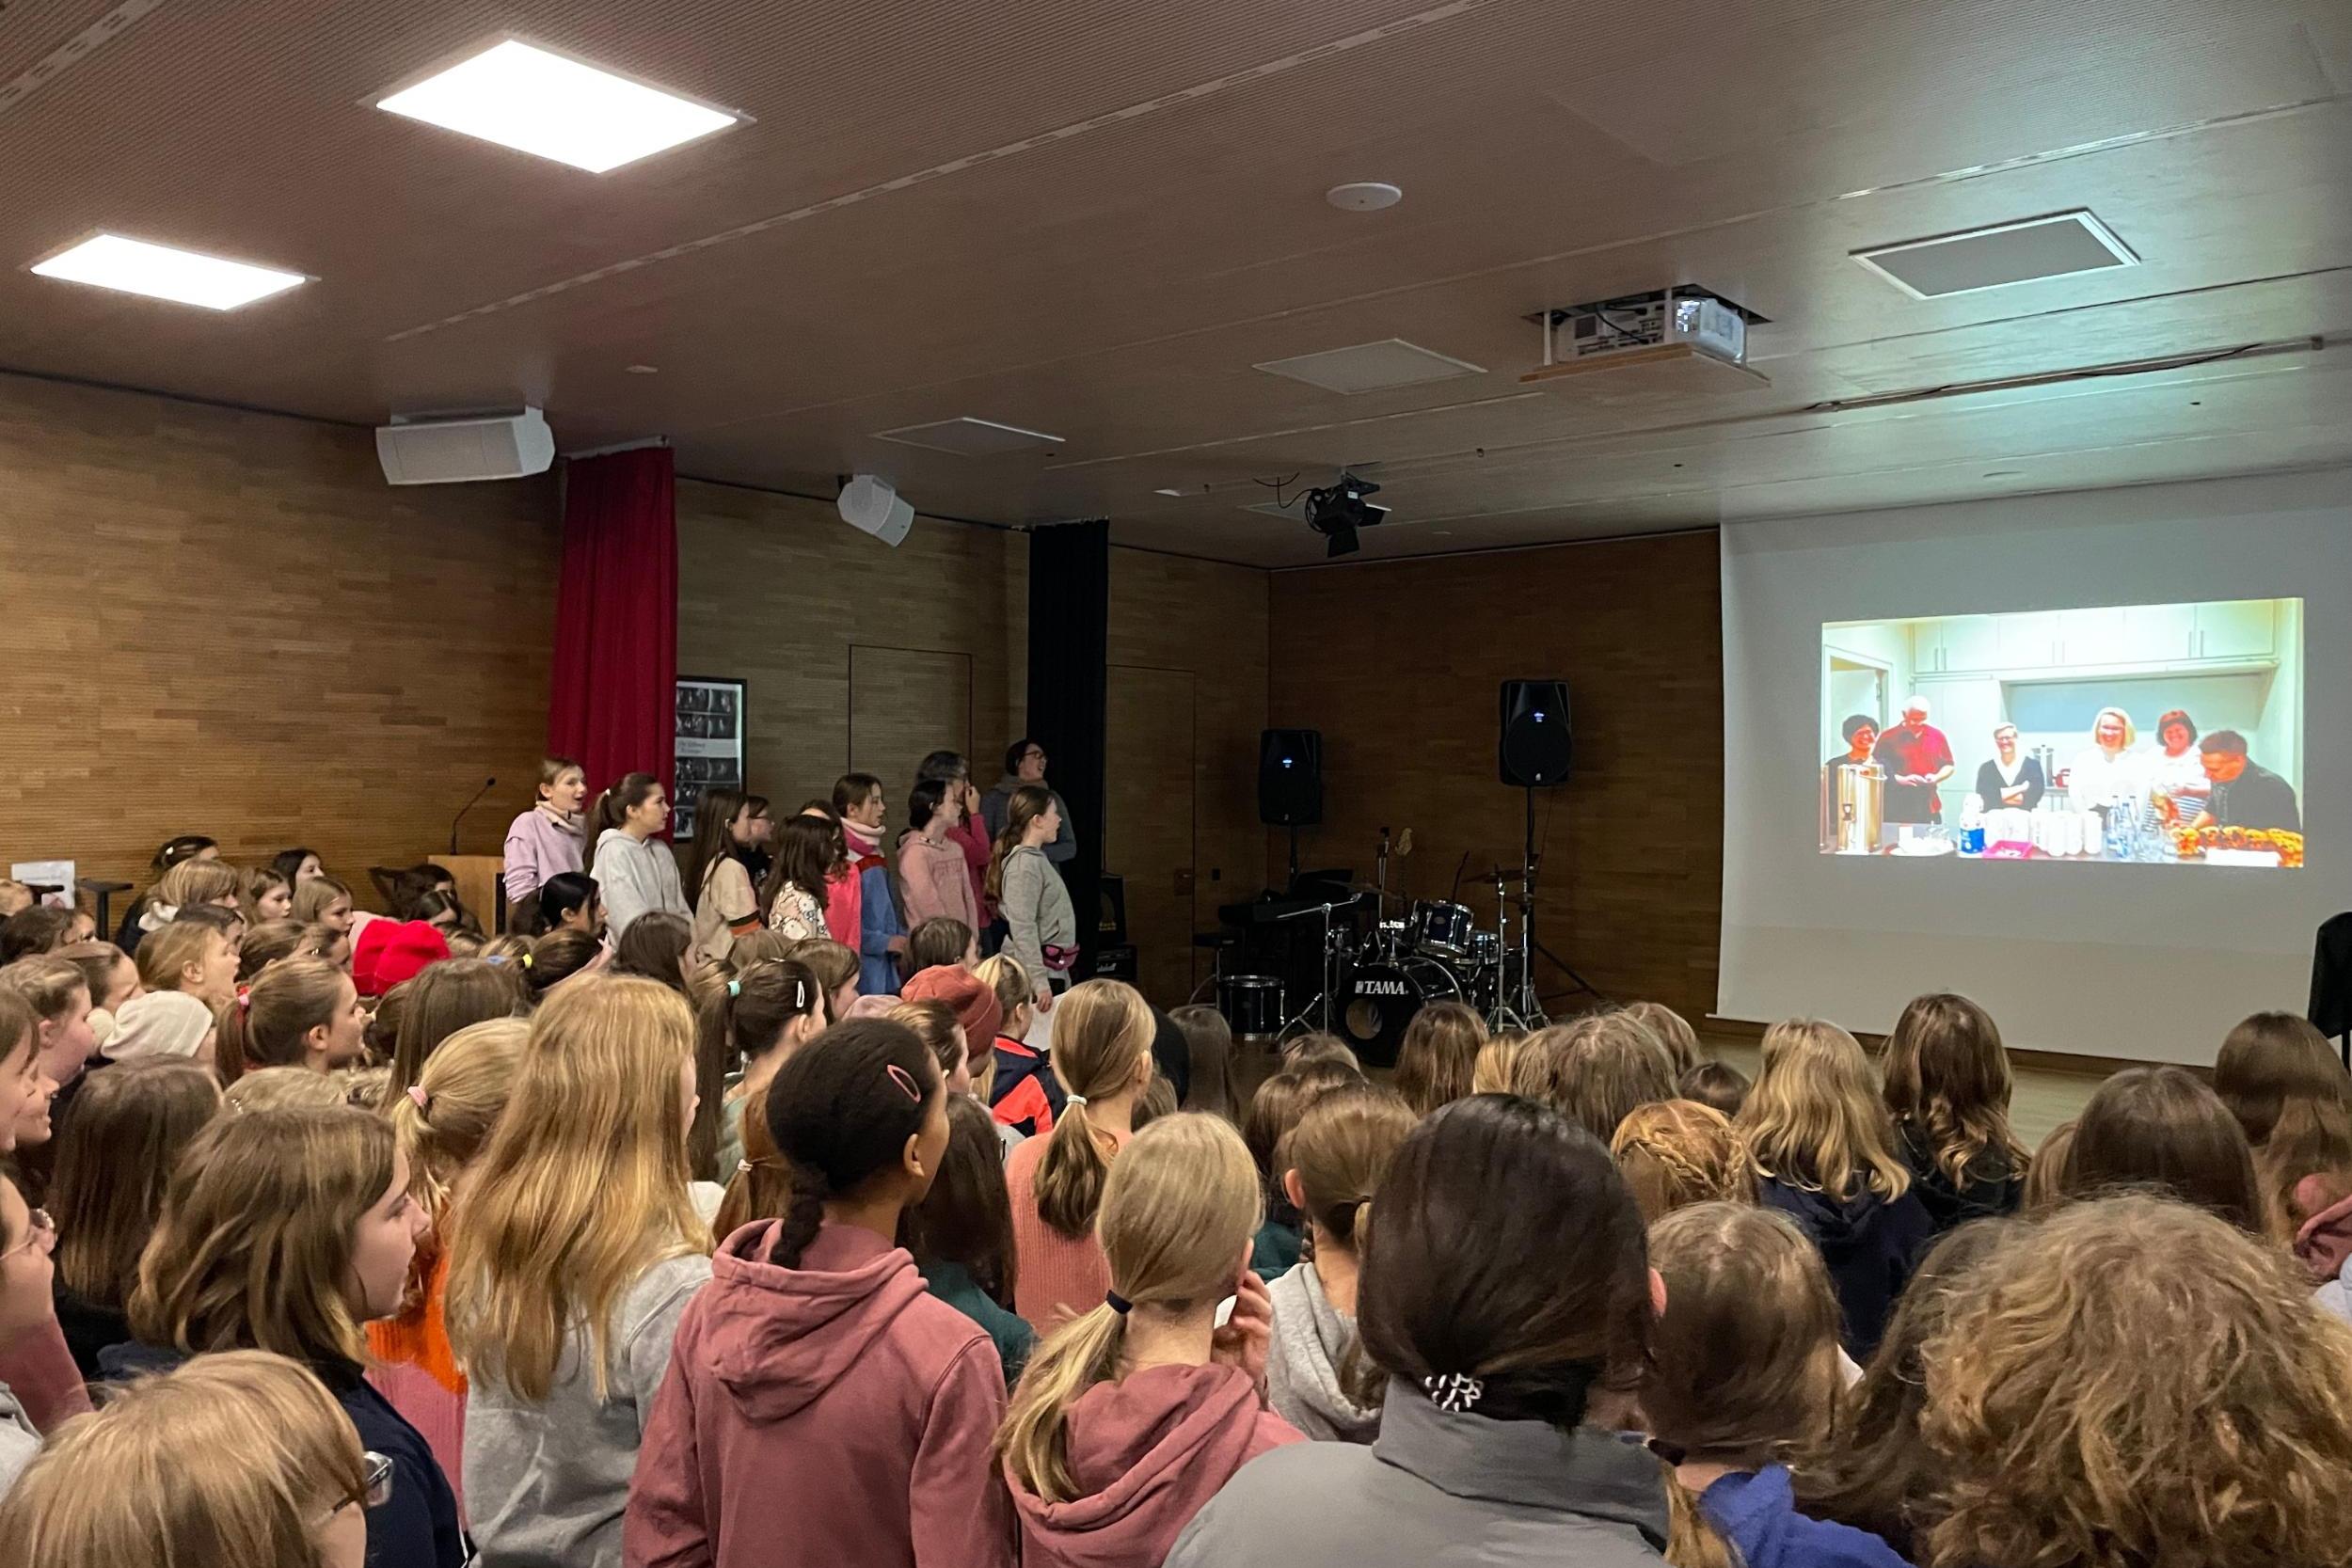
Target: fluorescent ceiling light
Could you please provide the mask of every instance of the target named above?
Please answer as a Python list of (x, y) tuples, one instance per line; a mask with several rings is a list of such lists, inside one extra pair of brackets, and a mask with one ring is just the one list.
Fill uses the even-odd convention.
[(302, 275), (230, 261), (103, 232), (30, 268), (38, 275), (219, 310), (233, 309), (308, 281)]
[(438, 73), (378, 101), (379, 108), (599, 174), (736, 124), (741, 118), (510, 39)]

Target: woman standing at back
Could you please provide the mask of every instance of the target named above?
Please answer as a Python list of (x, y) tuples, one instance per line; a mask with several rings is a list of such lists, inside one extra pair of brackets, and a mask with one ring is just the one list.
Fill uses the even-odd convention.
[(660, 910), (691, 920), (691, 912), (683, 895), (674, 854), (655, 838), (667, 825), (671, 809), (660, 781), (644, 772), (630, 772), (599, 796), (590, 825), (596, 845), (592, 874), (601, 895), (611, 935), (616, 940), (640, 914)]
[(693, 1108), (692, 1019), (683, 1000), (656, 981), (597, 976), (564, 987), (536, 1013), (507, 1108), (455, 1196), (446, 1302), (449, 1339), (468, 1380), (464, 1476), (470, 1517), (486, 1563), (559, 1568), (618, 1568), (626, 1491), (681, 1310), (709, 1276), (708, 1237), (689, 1196), (686, 1137)]
[(580, 815), (587, 794), (584, 769), (569, 757), (548, 756), (540, 763), (536, 799), (532, 806), (512, 819), (505, 837), (502, 880), (509, 910), (508, 928), (519, 932), (536, 932), (538, 899), (548, 879), (558, 875), (583, 870), (583, 825)]

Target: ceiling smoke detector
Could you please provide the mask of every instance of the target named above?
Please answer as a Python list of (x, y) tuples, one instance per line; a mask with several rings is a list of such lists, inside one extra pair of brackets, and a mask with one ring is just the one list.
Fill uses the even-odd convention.
[(1403, 192), (1399, 186), (1384, 182), (1356, 182), (1335, 185), (1327, 192), (1326, 199), (1334, 208), (1347, 212), (1374, 212), (1392, 207), (1402, 200)]

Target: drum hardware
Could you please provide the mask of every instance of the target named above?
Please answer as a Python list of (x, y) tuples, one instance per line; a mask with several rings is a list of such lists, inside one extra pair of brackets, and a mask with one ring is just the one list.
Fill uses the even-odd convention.
[[(1516, 942), (1504, 942), (1518, 961), (1517, 984), (1498, 986), (1498, 1000), (1489, 1020), (1489, 1027), (1498, 1031), (1507, 1028), (1531, 1030), (1543, 1027), (1549, 1017), (1534, 982), (1534, 956), (1540, 953), (1574, 983), (1567, 994), (1585, 993), (1600, 999), (1600, 993), (1574, 968), (1534, 938), (1534, 927), (1541, 857), (1536, 839), (1533, 786), (1522, 786), (1525, 800), (1523, 859), (1518, 883)], [(1508, 927), (1501, 896), (1505, 875), (1498, 868), (1498, 926)]]

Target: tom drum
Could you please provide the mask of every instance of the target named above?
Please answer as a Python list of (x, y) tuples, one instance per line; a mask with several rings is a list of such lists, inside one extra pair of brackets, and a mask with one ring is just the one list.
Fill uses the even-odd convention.
[(1236, 1039), (1273, 1038), (1280, 1032), (1283, 1020), (1283, 988), (1280, 979), (1267, 975), (1220, 975), (1217, 980), (1217, 1007)]

